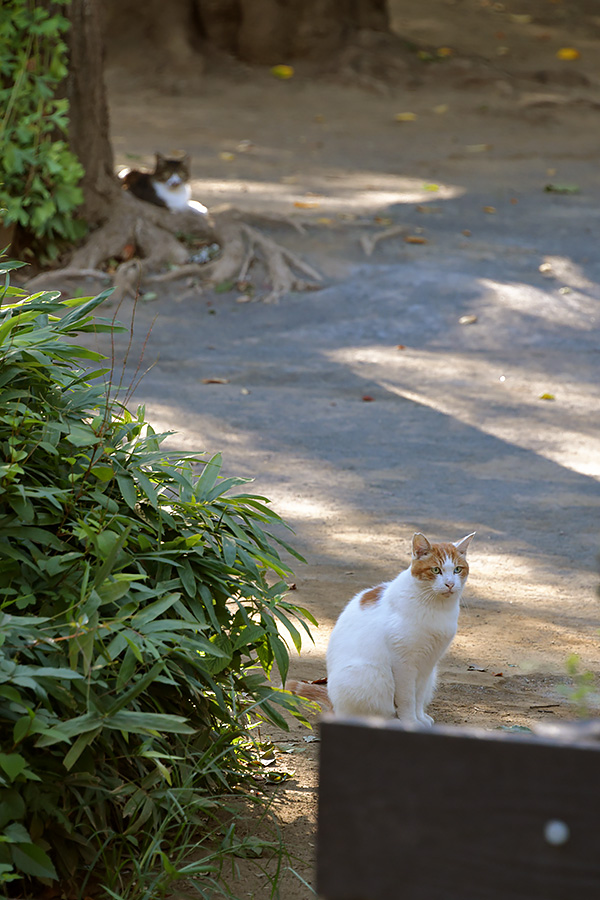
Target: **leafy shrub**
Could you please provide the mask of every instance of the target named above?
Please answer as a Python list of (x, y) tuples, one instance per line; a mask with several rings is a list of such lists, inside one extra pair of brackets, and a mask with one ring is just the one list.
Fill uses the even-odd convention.
[[(263, 497), (231, 492), (246, 480), (220, 477), (221, 456), (205, 461), (165, 450), (140, 408), (135, 416), (109, 395), (102, 355), (73, 342), (73, 336), (115, 327), (92, 314), (107, 295), (60, 301), (57, 291), (29, 295), (7, 284), (0, 309), (0, 881), (18, 878), (72, 878), (100, 858), (113, 868), (117, 844), (124, 840), (139, 859), (152, 850), (169, 878), (175, 870), (168, 857), (174, 841), (162, 841), (167, 819), (173, 827), (208, 825), (213, 793), (228, 791), (248, 778), (255, 755), (248, 726), (259, 716), (286, 728), (282, 707), (300, 716), (295, 698), (265, 682), (274, 664), (285, 681), (289, 651), (280, 631), (298, 648), (312, 616), (285, 599), (287, 567), (280, 560), (270, 528), (282, 524)], [(195, 869), (205, 878), (213, 868), (200, 860)], [(192, 468), (200, 462), (203, 467), (198, 478)]]
[(70, 23), (59, 11), (70, 0), (53, 0), (45, 4), (29, 0), (4, 0), (0, 6), (0, 107), (3, 111), (0, 127), (0, 207), (5, 226), (16, 224), (26, 237), (25, 243), (31, 245), (46, 258), (56, 257), (60, 241), (72, 242), (82, 236), (86, 226), (73, 218), (73, 212), (84, 200), (78, 184), (83, 175), (83, 168), (61, 136), (67, 133), (69, 104), (67, 99), (54, 97), (56, 90), (67, 74), (66, 57), (67, 49), (63, 36)]

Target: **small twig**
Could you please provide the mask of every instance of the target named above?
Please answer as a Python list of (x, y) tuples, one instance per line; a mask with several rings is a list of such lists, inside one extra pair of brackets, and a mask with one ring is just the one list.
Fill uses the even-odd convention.
[(244, 259), (240, 268), (237, 281), (240, 282), (246, 281), (245, 280), (252, 262), (254, 258), (254, 245), (252, 241), (251, 241)]
[(54, 638), (50, 637), (43, 637), (27, 642), (27, 647), (34, 647), (42, 643), (50, 643), (52, 644), (68, 640), (72, 640), (90, 633), (87, 631), (79, 631), (72, 634)]
[(46, 282), (51, 281), (60, 280), (64, 278), (91, 277), (101, 279), (109, 279), (110, 275), (100, 269), (90, 268), (70, 268), (65, 268), (52, 271), (43, 272), (31, 279), (26, 284), (26, 288), (30, 290), (38, 286), (42, 287)]
[(322, 276), (293, 252), (275, 242), (271, 239), (265, 236), (250, 226), (243, 224), (242, 229), (247, 236), (255, 245), (260, 246), (270, 255), (281, 257), (284, 261), (286, 260), (291, 264), (317, 282), (322, 282)]
[(244, 217), (273, 224), (286, 224), (290, 227), (294, 228), (299, 234), (304, 235), (306, 234), (306, 228), (302, 223), (286, 216), (271, 215), (271, 214), (260, 212), (245, 212)]
[(539, 709), (554, 708), (559, 707), (562, 705), (559, 703), (548, 703), (550, 704), (536, 705), (530, 705), (529, 709)]
[(142, 277), (142, 265), (139, 259), (133, 259), (119, 265), (114, 275), (114, 292), (111, 298), (112, 303), (116, 301), (120, 303), (125, 297), (130, 296), (135, 300), (138, 294)]
[(361, 236), (360, 241), (361, 246), (366, 256), (371, 256), (377, 244), (383, 240), (401, 235), (410, 231), (409, 227), (405, 225), (398, 225), (386, 229), (372, 236), (365, 234)]
[(166, 272), (146, 276), (144, 280), (155, 283), (167, 282), (181, 277), (206, 274), (206, 266), (210, 263), (187, 263), (173, 268)]

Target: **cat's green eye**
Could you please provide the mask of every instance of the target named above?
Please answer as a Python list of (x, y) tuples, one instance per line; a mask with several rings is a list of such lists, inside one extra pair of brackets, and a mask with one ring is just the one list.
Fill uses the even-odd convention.
[(440, 574), (441, 570), (439, 567), (435, 566), (431, 568), (431, 570), (433, 574)]
[(456, 566), (454, 570), (455, 575), (456, 574), (460, 574), (463, 570), (464, 567), (460, 566)]

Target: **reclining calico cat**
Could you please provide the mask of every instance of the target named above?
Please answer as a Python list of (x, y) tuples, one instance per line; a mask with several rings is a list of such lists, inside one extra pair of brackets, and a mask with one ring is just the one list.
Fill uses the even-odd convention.
[(182, 153), (166, 156), (157, 152), (154, 172), (150, 172), (133, 169), (126, 169), (119, 173), (123, 188), (129, 191), (139, 199), (170, 210), (174, 212), (190, 209), (203, 214), (207, 213), (206, 207), (191, 199), (190, 174), (190, 156)]

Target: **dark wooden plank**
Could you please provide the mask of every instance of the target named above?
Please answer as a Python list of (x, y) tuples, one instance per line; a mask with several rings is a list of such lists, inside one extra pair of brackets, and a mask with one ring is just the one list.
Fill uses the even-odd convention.
[[(326, 900), (573, 900), (598, 900), (600, 896), (600, 745), (577, 746), (521, 735), (466, 734), (463, 729), (438, 729), (416, 732), (405, 731), (395, 722), (376, 727), (332, 720), (321, 723), (321, 746), (317, 870), (317, 893)], [(553, 819), (567, 824), (570, 838), (561, 845), (552, 845), (545, 837), (544, 829)]]

